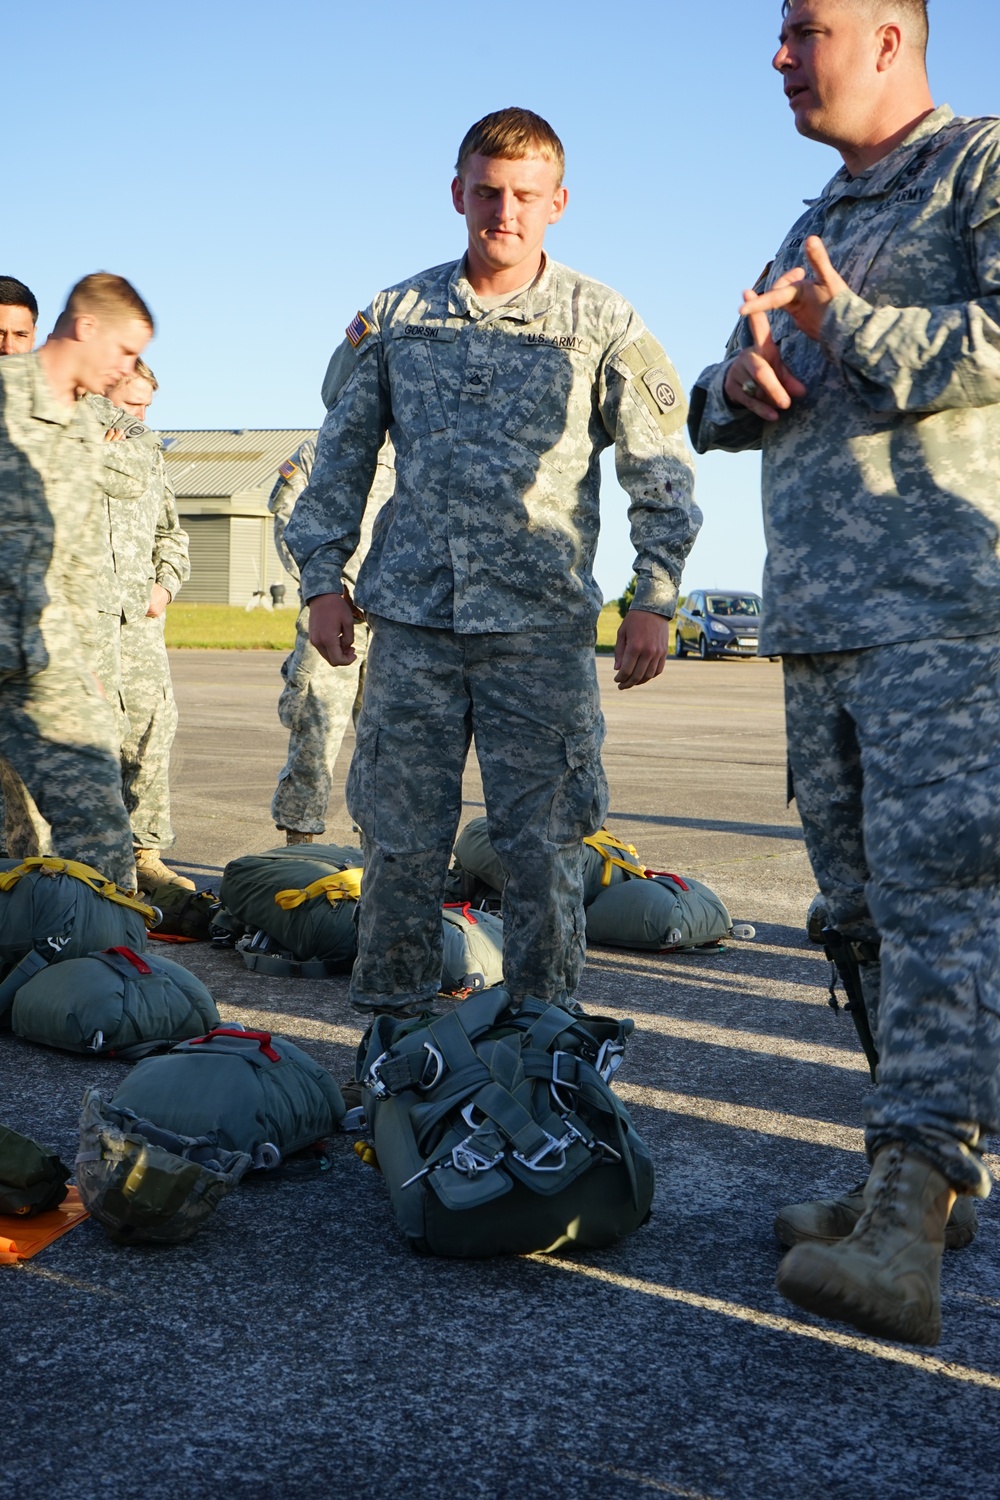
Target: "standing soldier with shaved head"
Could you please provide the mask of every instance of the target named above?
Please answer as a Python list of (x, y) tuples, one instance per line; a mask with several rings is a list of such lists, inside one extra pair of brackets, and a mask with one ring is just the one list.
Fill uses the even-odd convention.
[(616, 681), (623, 690), (650, 680), (662, 671), (681, 569), (700, 522), (683, 433), (684, 399), (665, 352), (622, 296), (547, 258), (542, 240), (566, 209), (562, 145), (547, 121), (515, 107), (487, 116), (468, 131), (459, 152), (451, 199), (468, 232), (464, 255), (382, 292), (351, 320), (327, 376), (327, 405), (311, 480), (285, 532), (310, 605), (312, 642), (336, 666), (353, 661), (354, 616), (340, 574), (358, 545), (363, 513), (387, 434), (396, 452), (396, 482), (358, 577), (357, 598), (372, 627), (364, 701), (347, 789), (348, 807), (362, 831), (365, 870), (351, 999), (366, 1009), (423, 1007), (441, 988), (440, 905), (460, 813), (463, 769), (473, 736), (482, 773), (491, 840), (507, 872), (503, 900), (505, 981), (512, 995), (570, 1004), (585, 960), (581, 839), (601, 826), (608, 803), (600, 752), (604, 729), (595, 668), (595, 624), (602, 600), (592, 572), (599, 522), (600, 453), (614, 446), (619, 479), (628, 493), (639, 580), (634, 603), (619, 632)]
[(101, 393), (128, 375), (153, 332), (153, 315), (125, 279), (102, 272), (86, 277), (74, 287), (49, 339), (39, 351), (0, 359), (0, 499), (5, 525), (0, 547), (0, 751), (50, 826), (54, 854), (91, 864), (127, 890), (136, 887), (131, 832), (122, 799), (118, 741), (111, 710), (94, 677), (94, 604), (101, 549), (100, 501), (104, 486), (105, 433), (82, 393)]
[(864, 1002), (877, 1054), (877, 1089), (865, 1113), (872, 1171), (862, 1194), (785, 1209), (777, 1227), (792, 1248), (779, 1270), (778, 1287), (792, 1302), (871, 1333), (927, 1345), (939, 1339), (941, 1254), (955, 1195), (986, 1196), (991, 1186), (982, 1143), (1000, 1127), (1000, 565), (1000, 121), (956, 118), (947, 106), (935, 108), (926, 73), (927, 7), (923, 0), (788, 0), (775, 61), (799, 133), (838, 149), (845, 164), (790, 232), (755, 291), (745, 293), (742, 318), (723, 363), (703, 372), (692, 398), (691, 431), (698, 450), (762, 448), (767, 563), (762, 651), (783, 655), (790, 762), (809, 853), (852, 992)]

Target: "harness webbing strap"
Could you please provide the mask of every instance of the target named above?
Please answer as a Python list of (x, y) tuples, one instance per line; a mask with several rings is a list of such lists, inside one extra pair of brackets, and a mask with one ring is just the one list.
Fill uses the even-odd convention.
[(52, 874), (64, 874), (81, 882), (106, 899), (140, 913), (149, 928), (159, 920), (159, 915), (153, 908), (126, 894), (95, 869), (79, 862), (46, 856), (28, 858), (15, 868), (0, 874), (0, 891), (10, 891), (24, 875), (36, 872)]
[(293, 910), (308, 901), (324, 894), (331, 904), (345, 900), (359, 900), (363, 873), (362, 868), (351, 868), (346, 870), (330, 874), (315, 881), (304, 889), (288, 889), (277, 892), (274, 897), (275, 903), (284, 910)]
[(18, 990), (33, 976), (48, 966), (48, 960), (32, 948), (11, 971), (0, 984), (0, 1017), (2, 1017), (10, 1007)]
[(612, 868), (617, 867), (622, 869), (634, 878), (646, 878), (645, 872), (641, 867), (610, 852), (615, 849), (624, 854), (631, 854), (636, 861), (639, 856), (635, 847), (624, 843), (603, 829), (597, 834), (585, 837), (583, 842), (598, 852), (603, 858), (602, 886), (606, 887), (610, 885)]

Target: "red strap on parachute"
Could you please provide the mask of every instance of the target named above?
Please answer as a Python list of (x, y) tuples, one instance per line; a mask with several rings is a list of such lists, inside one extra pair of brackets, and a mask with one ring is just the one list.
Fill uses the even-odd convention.
[(271, 1045), (271, 1034), (267, 1032), (251, 1030), (242, 1030), (235, 1028), (220, 1027), (212, 1030), (204, 1036), (192, 1040), (191, 1045), (199, 1045), (219, 1036), (228, 1036), (242, 1038), (249, 1038), (259, 1042), (259, 1050), (272, 1061), (277, 1062), (281, 1060), (279, 1055)]
[(647, 869), (645, 872), (647, 878), (660, 877), (666, 878), (672, 881), (683, 891), (687, 892), (690, 888), (679, 876), (670, 872)]
[(115, 953), (125, 958), (141, 975), (149, 975), (154, 971), (137, 953), (125, 946), (116, 946), (103, 951), (110, 953)]
[(460, 910), (464, 918), (469, 921), (471, 925), (478, 925), (477, 918), (472, 914), (471, 902), (463, 902), (447, 903), (443, 903), (443, 909), (447, 910), (451, 909)]

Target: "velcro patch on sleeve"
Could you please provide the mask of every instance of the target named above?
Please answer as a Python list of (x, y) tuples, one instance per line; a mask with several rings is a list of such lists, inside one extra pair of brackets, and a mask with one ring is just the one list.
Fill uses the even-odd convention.
[(359, 310), (355, 317), (347, 326), (346, 333), (347, 338), (352, 345), (356, 349), (371, 332), (371, 326)]
[(289, 481), (298, 469), (298, 465), (290, 458), (279, 466), (279, 473), (285, 481)]

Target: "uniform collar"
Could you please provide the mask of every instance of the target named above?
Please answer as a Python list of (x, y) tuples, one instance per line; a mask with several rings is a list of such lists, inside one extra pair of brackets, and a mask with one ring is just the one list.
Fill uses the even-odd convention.
[(891, 189), (898, 176), (909, 164), (917, 150), (931, 137), (938, 133), (955, 118), (953, 110), (946, 104), (936, 108), (920, 122), (892, 153), (853, 178), (843, 166), (826, 186), (818, 198), (804, 200), (809, 207), (837, 198), (874, 198), (885, 194)]
[(77, 417), (80, 406), (79, 400), (70, 406), (64, 406), (55, 399), (50, 388), (37, 351), (22, 356), (8, 356), (12, 359), (21, 358), (26, 360), (31, 392), (31, 414), (34, 418), (68, 427)]
[[(525, 291), (512, 303), (492, 311), (489, 315), (495, 318), (527, 323), (543, 317), (550, 309), (558, 267), (544, 252), (541, 273)], [(480, 319), (488, 314), (481, 304), (466, 277), (466, 255), (453, 268), (448, 282), (449, 313)]]

